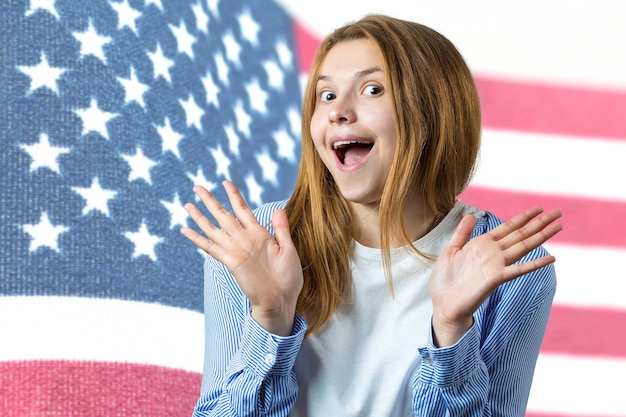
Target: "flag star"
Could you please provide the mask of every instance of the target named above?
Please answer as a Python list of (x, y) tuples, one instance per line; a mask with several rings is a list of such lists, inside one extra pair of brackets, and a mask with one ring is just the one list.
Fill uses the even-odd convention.
[(249, 98), (251, 108), (254, 109), (263, 114), (267, 112), (266, 103), (268, 97), (268, 93), (261, 88), (257, 79), (254, 79), (253, 81), (245, 85), (246, 90)]
[(180, 201), (178, 194), (175, 194), (174, 199), (170, 202), (165, 200), (161, 200), (161, 204), (163, 204), (170, 214), (170, 229), (174, 228), (175, 226), (179, 225), (183, 227), (187, 225), (188, 214), (183, 205)]
[(293, 65), (293, 58), (294, 60), (293, 54), (290, 48), (284, 40), (281, 40), (276, 43), (275, 48), (277, 54), (281, 65), (284, 68), (291, 68)]
[(224, 125), (224, 129), (229, 143), (229, 149), (232, 154), (239, 157), (239, 141), (240, 143), (239, 137), (236, 132), (232, 124)]
[(251, 45), (256, 46), (258, 43), (258, 34), (261, 28), (261, 27), (253, 18), (249, 10), (247, 10), (238, 16), (238, 21), (242, 35)]
[(29, 92), (33, 92), (41, 87), (46, 87), (58, 94), (58, 89), (57, 82), (59, 78), (66, 70), (66, 69), (56, 67), (52, 67), (49, 65), (44, 52), (42, 52), (40, 61), (37, 65), (31, 66), (18, 66), (19, 70), (31, 78)]
[(99, 108), (95, 99), (91, 99), (90, 107), (85, 109), (75, 109), (74, 111), (82, 120), (83, 125), (82, 132), (82, 136), (93, 131), (98, 133), (105, 138), (109, 139), (106, 125), (109, 120), (117, 116), (117, 114), (104, 111)]
[(169, 83), (171, 83), (170, 69), (175, 63), (174, 61), (169, 59), (164, 55), (162, 50), (160, 44), (157, 43), (156, 52), (148, 52), (147, 54), (152, 62), (154, 69), (154, 78), (161, 76)]
[(197, 3), (191, 6), (191, 7), (196, 19), (196, 25), (198, 30), (208, 35), (208, 30), (209, 16), (205, 12), (203, 8), (201, 3)]
[(300, 136), (301, 130), (301, 115), (299, 110), (292, 106), (287, 110), (287, 117), (289, 124), (291, 132), (296, 136)]
[(128, 27), (135, 33), (137, 33), (136, 20), (141, 16), (141, 12), (133, 8), (128, 4), (128, 0), (124, 0), (123, 2), (112, 2), (110, 3), (117, 13), (118, 17), (118, 29), (123, 29), (124, 27)]
[(47, 247), (57, 252), (60, 252), (58, 241), (60, 235), (68, 231), (68, 227), (61, 225), (53, 225), (50, 221), (46, 212), (42, 212), (39, 223), (35, 224), (27, 224), (23, 225), (23, 229), (32, 239), (29, 246), (29, 251), (34, 252), (41, 247)]
[(218, 95), (219, 91), (219, 87), (216, 85), (210, 72), (206, 72), (208, 73), (201, 79), (203, 85), (206, 92), (206, 99), (207, 103), (212, 103), (217, 109), (219, 106)]
[(179, 102), (185, 111), (186, 117), (187, 126), (195, 126), (202, 133), (201, 119), (205, 112), (202, 108), (198, 106), (192, 95), (190, 94), (188, 99), (185, 101), (179, 99)]
[(229, 78), (228, 80), (229, 72), (229, 68), (222, 54), (218, 52), (214, 55), (214, 59), (216, 67), (219, 80), (225, 85), (229, 85)]
[(214, 17), (219, 17), (219, 11), (218, 6), (219, 0), (207, 0), (207, 5)]
[(151, 260), (156, 262), (157, 259), (155, 249), (156, 245), (164, 241), (164, 239), (156, 235), (152, 235), (149, 231), (144, 220), (142, 223), (138, 231), (134, 232), (129, 231), (124, 233), (124, 236), (134, 244), (134, 251), (132, 257), (136, 258), (143, 255), (148, 256)]
[(222, 37), (222, 41), (224, 45), (226, 51), (226, 55), (227, 59), (238, 67), (242, 66), (241, 65), (240, 56), (242, 49), (232, 33), (233, 32), (228, 32)]
[(31, 0), (29, 9), (24, 16), (29, 16), (33, 14), (38, 10), (43, 10), (47, 11), (54, 16), (58, 21), (59, 15), (55, 7), (55, 0)]
[(288, 160), (288, 161), (292, 163), (296, 161), (295, 149), (296, 145), (295, 142), (289, 134), (285, 129), (279, 129), (281, 130), (273, 131), (272, 135), (277, 145), (278, 156)]
[(59, 156), (63, 154), (70, 153), (70, 148), (56, 147), (50, 145), (48, 135), (44, 133), (41, 133), (39, 142), (31, 145), (20, 145), (20, 147), (26, 151), (32, 159), (30, 167), (30, 171), (33, 172), (40, 168), (47, 168), (57, 173), (60, 173), (60, 169), (58, 163)]
[(80, 52), (81, 58), (92, 55), (100, 59), (104, 63), (106, 64), (106, 59), (103, 48), (106, 45), (112, 41), (111, 37), (102, 36), (96, 31), (90, 19), (89, 26), (84, 32), (72, 32), (73, 36), (80, 42)]
[(137, 179), (143, 179), (149, 184), (151, 184), (150, 170), (158, 163), (150, 159), (145, 156), (141, 148), (137, 148), (134, 155), (122, 155), (129, 165), (131, 169), (129, 176), (129, 182)]
[(90, 187), (89, 188), (77, 187), (72, 187), (72, 190), (77, 193), (86, 200), (86, 204), (82, 211), (82, 215), (85, 216), (92, 211), (99, 211), (109, 217), (109, 208), (108, 206), (109, 200), (116, 196), (117, 192), (112, 190), (104, 189), (100, 186), (98, 179), (94, 178)]
[(249, 138), (251, 133), (250, 130), (250, 125), (253, 119), (249, 115), (245, 110), (241, 101), (238, 101), (234, 107), (235, 117), (237, 121), (237, 129), (247, 137)]
[(117, 80), (121, 83), (125, 90), (125, 102), (128, 103), (135, 101), (145, 109), (145, 103), (143, 97), (144, 93), (149, 90), (149, 86), (140, 82), (137, 78), (135, 70), (131, 65), (130, 71), (131, 70), (130, 78), (129, 79), (118, 77)]
[(196, 38), (188, 32), (184, 21), (181, 21), (180, 26), (169, 25), (177, 41), (177, 48), (179, 53), (184, 53), (188, 55), (193, 61), (194, 58), (193, 45), (196, 41)]
[(216, 183), (207, 179), (203, 172), (199, 169), (198, 169), (195, 175), (193, 174), (188, 174), (188, 176), (194, 185), (199, 185), (205, 188), (210, 191), (212, 191), (217, 185)]
[(277, 179), (277, 172), (279, 167), (272, 157), (269, 154), (265, 149), (261, 154), (257, 154), (256, 157), (258, 164), (261, 168), (263, 172), (263, 180), (268, 181), (277, 187), (279, 185)]
[(146, 0), (145, 5), (146, 9), (149, 4), (153, 4), (161, 11), (163, 11), (163, 7), (161, 1), (162, 0)]
[(178, 146), (180, 141), (183, 137), (183, 135), (173, 130), (169, 120), (166, 116), (164, 126), (157, 126), (157, 130), (163, 141), (162, 152), (164, 153), (170, 151), (180, 160), (180, 152)]
[(245, 179), (245, 183), (248, 190), (248, 201), (258, 206), (259, 206), (263, 203), (262, 198), (262, 193), (263, 189), (258, 183), (253, 175), (249, 174)]
[(268, 82), (269, 86), (279, 91), (284, 89), (284, 74), (281, 68), (273, 61), (268, 60), (262, 63), (268, 78)]
[(230, 179), (229, 169), (231, 161), (230, 160), (223, 151), (220, 144), (217, 149), (211, 149), (211, 153), (216, 163), (216, 169), (215, 171), (216, 177), (222, 176), (223, 178)]

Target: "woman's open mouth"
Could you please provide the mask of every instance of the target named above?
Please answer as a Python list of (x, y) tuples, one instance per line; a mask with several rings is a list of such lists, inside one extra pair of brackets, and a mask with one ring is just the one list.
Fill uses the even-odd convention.
[(358, 140), (347, 140), (345, 141), (338, 141), (333, 144), (333, 149), (335, 152), (337, 159), (344, 165), (349, 166), (357, 164), (367, 157), (374, 145), (373, 142)]

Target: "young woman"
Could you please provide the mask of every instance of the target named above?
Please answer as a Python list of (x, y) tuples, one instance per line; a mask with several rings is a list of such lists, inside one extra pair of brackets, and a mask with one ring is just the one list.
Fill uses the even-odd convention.
[(252, 212), (232, 182), (223, 182), (234, 213), (230, 214), (205, 188), (193, 188), (219, 225), (214, 224), (192, 203), (185, 207), (205, 236), (183, 227), (182, 233), (208, 254), (205, 269), (206, 358), (202, 390), (194, 416), (224, 416), (523, 416), (534, 369), (555, 289), (554, 259), (539, 246), (561, 230), (559, 211), (548, 213), (534, 207), (506, 222), (456, 200), (469, 181), (479, 149), (480, 125), (479, 99), (469, 70), (455, 47), (439, 33), (416, 23), (375, 15), (336, 30), (322, 42), (311, 71), (303, 106), (302, 162), (293, 195), (288, 201), (267, 204)]

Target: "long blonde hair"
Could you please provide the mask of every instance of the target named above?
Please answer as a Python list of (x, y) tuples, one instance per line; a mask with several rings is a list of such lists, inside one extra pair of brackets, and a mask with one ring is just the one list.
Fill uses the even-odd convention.
[(339, 305), (350, 297), (351, 283), (350, 260), (352, 245), (351, 211), (315, 149), (310, 131), (310, 123), (316, 104), (316, 84), (323, 61), (330, 50), (339, 42), (366, 38), (376, 45), (381, 55), (395, 113), (397, 138), (395, 157), (380, 200), (381, 247), (387, 276), (390, 281), (390, 241), (392, 236), (400, 236), (412, 247), (400, 214), (411, 194), (418, 192), (437, 216), (446, 213), (454, 206), (456, 198), (467, 185), (474, 168), (480, 143), (480, 104), (473, 78), (463, 58), (451, 42), (439, 33), (423, 25), (383, 15), (369, 15), (358, 21), (337, 29), (322, 41), (315, 58), (304, 94), (302, 121), (302, 148), (301, 163), (294, 191), (286, 207), (293, 240), (297, 248), (304, 270), (304, 285), (298, 300), (297, 309), (307, 320), (310, 332), (317, 330), (328, 321)]

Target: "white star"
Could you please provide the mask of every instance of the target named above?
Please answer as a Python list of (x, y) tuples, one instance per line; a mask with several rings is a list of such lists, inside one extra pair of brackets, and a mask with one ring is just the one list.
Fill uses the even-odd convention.
[(48, 168), (54, 172), (60, 173), (60, 169), (58, 163), (58, 157), (63, 154), (70, 153), (70, 148), (56, 147), (50, 145), (47, 134), (41, 132), (39, 143), (28, 145), (19, 145), (23, 149), (29, 154), (32, 159), (30, 167), (30, 172), (33, 172), (40, 168)]
[(253, 175), (254, 174), (249, 174), (245, 180), (246, 186), (248, 190), (248, 201), (258, 206), (259, 206), (263, 203), (262, 198), (262, 193), (263, 189), (258, 183)]
[(83, 217), (92, 211), (99, 211), (109, 217), (109, 208), (108, 206), (109, 200), (116, 196), (117, 192), (112, 190), (104, 189), (100, 186), (98, 179), (94, 178), (90, 187), (89, 188), (77, 187), (72, 187), (73, 190), (86, 200), (86, 204), (82, 211)]
[(254, 109), (263, 114), (267, 112), (266, 106), (266, 102), (268, 98), (268, 93), (261, 88), (257, 79), (254, 79), (253, 81), (245, 85), (246, 90), (249, 98), (251, 108)]
[(130, 78), (128, 79), (118, 77), (117, 80), (121, 83), (125, 90), (125, 102), (128, 103), (135, 101), (145, 109), (145, 103), (143, 97), (144, 93), (149, 90), (149, 86), (140, 82), (137, 78), (134, 67), (131, 66), (130, 70), (131, 70)]
[(155, 246), (163, 241), (164, 239), (156, 235), (151, 235), (144, 221), (143, 220), (138, 232), (125, 232), (124, 236), (134, 244), (134, 252), (132, 257), (136, 258), (143, 255), (148, 256), (151, 260), (156, 262), (157, 259), (155, 251)]
[(227, 59), (238, 67), (242, 66), (241, 65), (240, 58), (241, 51), (241, 47), (233, 35), (232, 32), (228, 32), (222, 37), (222, 41), (224, 45), (226, 51), (226, 55)]
[(180, 160), (180, 154), (178, 146), (180, 141), (183, 137), (183, 135), (173, 130), (171, 126), (168, 118), (166, 116), (164, 126), (157, 126), (157, 130), (163, 141), (162, 152), (170, 151)]
[(232, 124), (224, 125), (224, 129), (229, 143), (229, 149), (231, 153), (238, 157), (239, 155), (239, 141), (240, 143), (239, 137), (236, 132)]
[(29, 246), (29, 251), (32, 252), (36, 251), (40, 247), (48, 247), (57, 252), (60, 252), (58, 244), (59, 235), (68, 231), (68, 227), (61, 225), (53, 225), (50, 221), (46, 212), (42, 212), (39, 223), (37, 224), (27, 224), (23, 225), (23, 229), (32, 239)]
[(239, 15), (238, 18), (240, 29), (242, 35), (251, 45), (256, 46), (258, 43), (258, 34), (261, 28), (261, 27), (253, 18), (249, 10), (247, 10)]
[(273, 61), (268, 60), (262, 63), (268, 78), (268, 82), (269, 86), (279, 91), (284, 90), (284, 74), (281, 68)]
[(201, 79), (203, 85), (206, 92), (206, 99), (207, 103), (213, 104), (216, 108), (219, 107), (218, 95), (219, 91), (219, 87), (216, 85), (210, 72), (207, 72), (204, 78)]
[(277, 176), (278, 166), (276, 163), (265, 149), (261, 154), (257, 154), (256, 157), (257, 161), (263, 172), (263, 179), (271, 183), (277, 187), (278, 185)]
[(288, 69), (293, 66), (293, 54), (291, 50), (287, 44), (284, 40), (281, 40), (276, 43), (275, 48), (277, 54), (282, 67)]
[(186, 114), (186, 118), (187, 126), (195, 126), (202, 133), (201, 119), (204, 114), (204, 110), (200, 107), (196, 103), (192, 95), (190, 94), (188, 99), (185, 101), (179, 99), (179, 102), (183, 108)]
[(137, 33), (136, 20), (141, 16), (141, 12), (133, 8), (128, 4), (128, 0), (124, 0), (123, 2), (111, 2), (111, 6), (114, 8), (117, 13), (118, 17), (118, 29), (123, 29), (124, 27), (128, 27), (135, 33)]
[(277, 145), (278, 156), (286, 159), (291, 163), (295, 162), (296, 158), (295, 151), (295, 142), (289, 134), (283, 127), (281, 129), (273, 132), (272, 135)]
[(184, 53), (188, 55), (192, 60), (194, 59), (193, 46), (197, 39), (188, 32), (184, 21), (181, 21), (180, 26), (169, 25), (177, 41), (177, 48), (179, 53)]
[(122, 155), (129, 165), (131, 169), (129, 176), (129, 182), (137, 179), (143, 179), (149, 184), (151, 184), (150, 170), (158, 163), (144, 156), (143, 152), (141, 148), (137, 148), (134, 155)]
[(162, 50), (160, 44), (157, 43), (156, 51), (152, 53), (148, 52), (147, 54), (152, 62), (154, 69), (154, 78), (161, 76), (169, 83), (171, 83), (171, 79), (169, 70), (175, 63), (174, 61), (169, 59), (164, 55)]
[(58, 88), (57, 84), (58, 78), (67, 70), (62, 68), (54, 67), (49, 66), (44, 52), (42, 52), (39, 64), (32, 66), (18, 66), (19, 70), (31, 78), (29, 92), (33, 92), (41, 87), (46, 87), (58, 94)]
[(104, 63), (106, 64), (106, 57), (104, 53), (103, 47), (111, 42), (112, 38), (98, 34), (90, 19), (89, 26), (84, 32), (72, 32), (73, 36), (80, 42), (80, 54), (82, 59), (88, 55), (92, 55), (100, 59)]
[(77, 109), (73, 111), (82, 119), (83, 126), (82, 131), (82, 136), (92, 131), (96, 132), (105, 138), (109, 139), (106, 125), (109, 120), (117, 116), (117, 114), (104, 111), (99, 108), (95, 99), (91, 99), (90, 107), (86, 109)]
[(188, 214), (184, 207), (181, 203), (178, 194), (175, 194), (174, 199), (170, 202), (165, 200), (161, 200), (161, 202), (166, 208), (169, 212), (171, 217), (170, 220), (170, 229), (171, 229), (178, 225), (183, 226), (183, 227), (187, 225)]
[(211, 153), (216, 163), (216, 168), (215, 173), (217, 177), (221, 176), (226, 179), (230, 179), (229, 168), (231, 162), (225, 154), (222, 149), (220, 144), (217, 149), (210, 149)]
[(24, 16), (29, 16), (33, 14), (38, 10), (43, 10), (47, 11), (54, 16), (58, 21), (59, 15), (55, 7), (55, 0), (31, 0), (29, 9)]
[(235, 117), (237, 121), (237, 129), (241, 132), (248, 138), (250, 138), (250, 126), (252, 119), (249, 115), (245, 110), (241, 101), (238, 101), (234, 107)]
[(189, 173), (188, 176), (193, 184), (202, 186), (208, 190), (211, 191), (218, 185), (206, 178), (203, 172), (199, 169), (198, 169), (195, 175)]
[(161, 11), (163, 11), (163, 7), (160, 0), (146, 0), (145, 5), (145, 7), (146, 9), (149, 4), (153, 4)]
[(218, 17), (219, 17), (219, 15), (218, 4), (219, 0), (207, 0), (207, 5), (213, 16)]
[(224, 85), (229, 85), (228, 74), (229, 76), (229, 68), (222, 54), (218, 52), (214, 55), (214, 59), (217, 71), (218, 77)]
[(202, 3), (197, 3), (191, 6), (193, 12), (196, 18), (196, 25), (198, 30), (208, 35), (208, 30), (209, 16), (205, 12), (201, 4)]
[(291, 132), (297, 137), (299, 137), (301, 133), (301, 121), (302, 123), (301, 116), (299, 110), (292, 106), (287, 110), (287, 116)]

